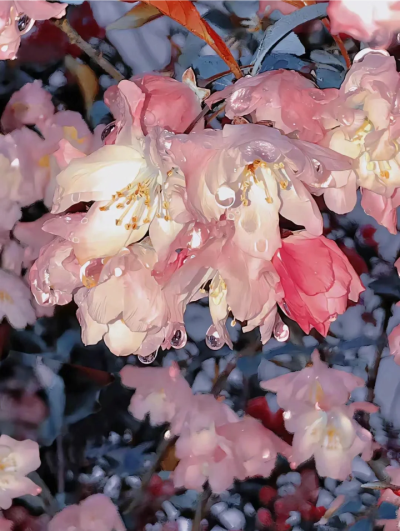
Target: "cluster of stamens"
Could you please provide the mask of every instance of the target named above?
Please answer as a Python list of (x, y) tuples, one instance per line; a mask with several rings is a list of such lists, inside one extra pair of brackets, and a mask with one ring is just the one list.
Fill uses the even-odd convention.
[(244, 172), (245, 179), (242, 183), (241, 188), (242, 191), (241, 196), (241, 201), (244, 206), (249, 206), (248, 191), (254, 183), (259, 186), (265, 191), (265, 199), (269, 204), (273, 203), (273, 199), (268, 189), (266, 177), (273, 176), (281, 188), (281, 189), (285, 190), (290, 187), (290, 180), (286, 172), (284, 162), (269, 164), (257, 158), (253, 163), (246, 166)]

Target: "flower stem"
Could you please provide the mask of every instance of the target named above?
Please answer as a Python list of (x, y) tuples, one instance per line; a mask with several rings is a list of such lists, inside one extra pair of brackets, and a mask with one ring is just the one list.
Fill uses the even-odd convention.
[(203, 491), (200, 495), (199, 493), (198, 501), (192, 527), (192, 531), (200, 531), (200, 525), (202, 520), (205, 507), (211, 495), (211, 490), (207, 482)]
[(70, 25), (67, 19), (55, 20), (54, 24), (67, 35), (71, 43), (76, 45), (94, 61), (107, 73), (112, 77), (119, 82), (125, 79), (125, 77), (99, 53), (88, 43), (83, 39), (80, 36)]

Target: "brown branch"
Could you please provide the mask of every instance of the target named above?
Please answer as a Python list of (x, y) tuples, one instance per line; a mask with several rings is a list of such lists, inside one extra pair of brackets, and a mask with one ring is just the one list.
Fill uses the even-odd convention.
[(212, 493), (208, 483), (205, 484), (203, 492), (199, 494), (198, 501), (192, 527), (192, 531), (201, 531), (200, 525), (203, 518), (203, 514), (207, 503)]
[(55, 20), (53, 23), (68, 36), (71, 43), (76, 45), (87, 55), (94, 61), (107, 73), (112, 77), (119, 82), (126, 78), (108, 61), (89, 44), (83, 39), (80, 36), (70, 25), (67, 19), (60, 20)]

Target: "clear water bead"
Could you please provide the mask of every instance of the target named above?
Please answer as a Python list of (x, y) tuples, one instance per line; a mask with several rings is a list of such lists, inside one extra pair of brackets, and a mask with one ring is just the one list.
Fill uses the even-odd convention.
[(172, 346), (176, 349), (178, 349), (182, 348), (186, 345), (187, 341), (187, 335), (186, 330), (184, 326), (180, 324), (178, 324), (174, 327), (174, 331), (170, 341)]
[(273, 333), (276, 340), (280, 342), (286, 342), (289, 337), (289, 329), (287, 325), (279, 318), (275, 324)]
[(208, 329), (206, 333), (206, 336), (205, 341), (208, 347), (212, 350), (216, 350), (220, 349), (223, 345), (224, 343), (220, 337), (219, 333), (214, 325), (211, 325)]
[(225, 185), (224, 185), (220, 187), (219, 188), (215, 194), (215, 199), (218, 204), (222, 207), (227, 208), (231, 207), (234, 203), (235, 201), (236, 195), (233, 189)]
[(22, 13), (23, 14), (19, 14), (16, 20), (18, 29), (22, 35), (28, 32), (33, 26), (35, 21), (32, 19), (27, 15)]
[(104, 129), (101, 134), (101, 140), (104, 141), (111, 133), (116, 127), (116, 126), (115, 122), (111, 122), (111, 123), (107, 125)]
[(150, 364), (154, 362), (157, 357), (158, 351), (158, 350), (148, 356), (144, 357), (139, 355), (138, 358), (139, 361), (143, 364)]

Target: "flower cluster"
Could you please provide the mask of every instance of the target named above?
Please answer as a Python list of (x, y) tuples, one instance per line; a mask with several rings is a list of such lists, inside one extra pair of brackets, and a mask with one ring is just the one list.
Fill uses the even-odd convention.
[(351, 393), (355, 388), (364, 386), (364, 380), (349, 373), (330, 368), (320, 360), (318, 350), (312, 354), (312, 364), (299, 372), (289, 373), (267, 381), (261, 382), (261, 386), (266, 390), (277, 393), (278, 404), (284, 410), (285, 428), (294, 435), (292, 446), (292, 466), (295, 468), (314, 456), (318, 475), (343, 480), (351, 473), (353, 457), (362, 453), (362, 459), (369, 460), (372, 456), (372, 437), (370, 432), (360, 426), (352, 417), (356, 411), (376, 412), (378, 408), (369, 402), (355, 402), (347, 404)]
[[(181, 83), (162, 76), (148, 75), (121, 83), (107, 91), (106, 99), (116, 119), (103, 133), (104, 145), (90, 154), (63, 146), (63, 153), (71, 161), (57, 176), (52, 213), (57, 215), (44, 224), (44, 231), (57, 236), (42, 251), (30, 274), (31, 285), (38, 303), (43, 305), (66, 304), (74, 298), (86, 345), (103, 339), (116, 355), (137, 354), (148, 361), (158, 348), (183, 347), (185, 343), (184, 312), (190, 302), (208, 294), (213, 324), (207, 332), (207, 345), (213, 349), (232, 344), (226, 323), (229, 316), (241, 322), (246, 332), (259, 326), (264, 344), (273, 334), (280, 340), (287, 340), (287, 329), (277, 312), (277, 305), (307, 332), (313, 327), (326, 336), (330, 323), (346, 309), (348, 299), (356, 302), (363, 287), (348, 260), (334, 242), (324, 239), (322, 216), (313, 195), (324, 194), (326, 203), (352, 184), (353, 166), (350, 158), (320, 145), (333, 121), (332, 101), (339, 98), (337, 91), (320, 91), (297, 73), (280, 71), (271, 74), (273, 87), (270, 94), (263, 89), (269, 83), (264, 74), (238, 82), (230, 91), (219, 96), (228, 98), (227, 116), (251, 113), (261, 122), (226, 125), (222, 130), (208, 130), (200, 119), (191, 133), (184, 132), (201, 109), (199, 98), (207, 97), (208, 93), (197, 88), (190, 70)], [(289, 86), (294, 80), (302, 101), (309, 101), (309, 109), (295, 116), (294, 111), (300, 105), (289, 98)], [(282, 231), (281, 218), (305, 230)], [(292, 138), (290, 124), (301, 127), (300, 138)], [(276, 128), (264, 126), (267, 116), (277, 121)], [(325, 276), (315, 283), (315, 275), (323, 271)]]
[(176, 453), (179, 463), (173, 474), (173, 480), (176, 487), (201, 490), (204, 483), (208, 481), (213, 492), (218, 493), (231, 487), (235, 478), (241, 480), (256, 476), (268, 477), (274, 468), (278, 453), (290, 459), (292, 448), (250, 416), (241, 420), (227, 405), (210, 395), (193, 395), (188, 384), (181, 374), (177, 366), (166, 368), (140, 368), (127, 365), (121, 372), (122, 384), (136, 389), (129, 408), (132, 415), (141, 420), (148, 414), (153, 425), (170, 424), (170, 430), (165, 437), (179, 436), (176, 443)]

